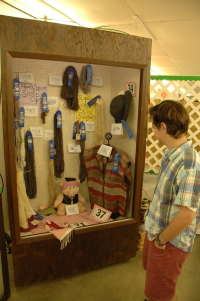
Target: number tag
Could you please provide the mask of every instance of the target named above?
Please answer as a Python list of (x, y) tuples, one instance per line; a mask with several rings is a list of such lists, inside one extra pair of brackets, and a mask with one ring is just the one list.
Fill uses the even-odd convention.
[(82, 227), (89, 225), (89, 223), (85, 221), (84, 223), (84, 221), (82, 222), (71, 224), (69, 225), (73, 228), (77, 228)]
[(103, 222), (109, 221), (108, 220), (112, 212), (106, 209), (95, 204), (93, 209), (90, 215), (93, 218), (98, 221), (102, 223)]
[(64, 206), (66, 207), (66, 214), (67, 216), (72, 215), (79, 214), (79, 212), (78, 205), (76, 204), (72, 204), (74, 205), (68, 205)]
[(135, 82), (125, 82), (125, 89), (130, 91), (132, 94), (132, 96), (135, 96), (136, 94)]

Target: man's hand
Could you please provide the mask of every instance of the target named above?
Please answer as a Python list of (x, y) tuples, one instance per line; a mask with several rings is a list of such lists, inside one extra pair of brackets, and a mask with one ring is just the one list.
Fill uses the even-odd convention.
[(157, 238), (155, 238), (154, 241), (154, 246), (157, 248), (161, 249), (165, 249), (166, 247), (166, 245), (162, 246), (159, 246), (157, 242)]

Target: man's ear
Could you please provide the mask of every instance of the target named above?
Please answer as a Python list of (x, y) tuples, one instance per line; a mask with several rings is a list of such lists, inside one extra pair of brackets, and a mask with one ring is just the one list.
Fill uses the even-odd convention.
[(164, 132), (167, 133), (167, 125), (163, 122), (161, 122), (161, 127)]

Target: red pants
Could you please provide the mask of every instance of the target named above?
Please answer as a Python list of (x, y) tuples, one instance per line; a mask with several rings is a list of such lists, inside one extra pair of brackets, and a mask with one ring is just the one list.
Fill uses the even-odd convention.
[(146, 297), (154, 301), (164, 301), (169, 300), (173, 298), (175, 294), (177, 279), (181, 272), (183, 263), (185, 262), (189, 255), (189, 252), (185, 252), (177, 248), (168, 242), (165, 249), (160, 249), (155, 246), (153, 241), (149, 240), (146, 233), (143, 250), (143, 266), (146, 271), (145, 293)]

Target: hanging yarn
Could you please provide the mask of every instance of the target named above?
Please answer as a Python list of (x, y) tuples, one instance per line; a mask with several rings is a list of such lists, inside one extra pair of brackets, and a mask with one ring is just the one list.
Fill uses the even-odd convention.
[[(63, 75), (63, 85), (61, 89), (61, 97), (65, 99), (67, 103), (67, 107), (72, 110), (76, 111), (79, 109), (78, 98), (78, 93), (79, 81), (78, 76), (76, 70), (73, 66), (68, 66), (65, 70), (65, 71)], [(69, 69), (73, 69), (73, 73), (74, 73), (72, 82), (71, 86), (68, 86), (68, 81)]]
[(54, 165), (54, 169), (55, 177), (57, 178), (61, 178), (63, 174), (64, 170), (64, 163), (63, 146), (63, 141), (62, 132), (62, 128), (57, 128), (57, 117), (55, 112), (54, 119), (54, 142), (56, 153), (55, 151)]
[(21, 228), (27, 229), (29, 225), (28, 224), (27, 219), (28, 219), (33, 215), (32, 210), (26, 193), (26, 189), (24, 179), (23, 173), (24, 174), (22, 170), (18, 170), (17, 175), (17, 191), (18, 201), (19, 219), (19, 224)]
[(85, 179), (87, 175), (87, 173), (84, 161), (84, 153), (85, 145), (85, 141), (80, 141), (81, 152), (79, 156), (80, 161), (79, 172), (79, 178), (81, 184)]
[(54, 159), (50, 159), (49, 157), (49, 166), (48, 183), (49, 199), (49, 205), (52, 206), (53, 206), (54, 202), (56, 198), (55, 194), (54, 179)]
[(19, 131), (20, 138), (20, 142), (19, 149), (18, 164), (20, 168), (24, 169), (25, 165), (26, 167), (25, 154), (25, 147), (24, 132), (24, 127), (21, 127)]
[(104, 108), (102, 98), (100, 104), (96, 103), (95, 108), (95, 129), (94, 134), (95, 144), (98, 145), (103, 143), (105, 135), (105, 131), (104, 124), (105, 126), (104, 117)]
[(79, 80), (80, 86), (84, 93), (87, 94), (89, 92), (90, 92), (91, 85), (87, 83), (87, 65), (85, 65), (84, 67), (83, 65), (80, 75)]
[[(36, 197), (37, 191), (37, 187), (35, 169), (35, 163), (34, 154), (34, 150), (30, 151), (28, 150), (28, 146), (27, 135), (26, 133), (25, 140), (26, 158), (26, 165), (24, 170), (25, 172), (25, 178), (26, 188), (26, 192), (29, 198), (29, 199), (33, 199)], [(29, 130), (27, 133), (30, 132)]]

